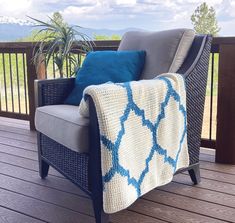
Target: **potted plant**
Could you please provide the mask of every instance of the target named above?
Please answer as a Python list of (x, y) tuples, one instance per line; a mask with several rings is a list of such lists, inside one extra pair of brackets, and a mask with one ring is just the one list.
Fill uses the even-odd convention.
[(81, 64), (81, 56), (92, 50), (93, 43), (87, 35), (77, 31), (82, 28), (79, 26), (70, 26), (66, 23), (59, 21), (54, 17), (49, 17), (49, 22), (45, 22), (31, 17), (29, 17), (37, 23), (36, 27), (42, 28), (38, 32), (39, 40), (36, 44), (34, 50), (34, 63), (37, 68), (44, 63), (47, 68), (51, 59), (58, 69), (61, 78), (64, 76), (64, 67), (67, 59), (73, 66), (72, 74), (75, 74), (79, 68)]

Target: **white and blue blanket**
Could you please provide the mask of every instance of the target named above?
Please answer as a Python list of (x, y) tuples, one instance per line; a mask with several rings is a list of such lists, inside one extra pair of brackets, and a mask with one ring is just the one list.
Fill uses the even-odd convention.
[[(157, 79), (136, 81), (119, 84), (109, 83), (94, 86), (90, 86), (85, 89), (84, 94), (92, 97), (94, 101), (97, 113), (100, 131), (101, 151), (101, 162), (103, 181), (103, 208), (106, 213), (113, 213), (126, 208), (134, 202), (139, 197), (156, 187), (169, 183), (172, 179), (175, 172), (179, 169), (189, 165), (189, 158), (187, 144), (186, 94), (184, 80), (181, 75), (168, 73), (157, 77)], [(89, 116), (89, 109), (87, 101), (83, 99), (79, 107), (80, 114), (87, 117)]]

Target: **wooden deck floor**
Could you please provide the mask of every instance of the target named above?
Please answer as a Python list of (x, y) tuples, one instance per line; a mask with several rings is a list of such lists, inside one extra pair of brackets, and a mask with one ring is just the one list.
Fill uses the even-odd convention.
[[(93, 213), (91, 203), (88, 197), (71, 183), (65, 179), (57, 172), (51, 168), (50, 174), (46, 180), (40, 180), (38, 173), (36, 138), (35, 132), (30, 132), (27, 121), (8, 119), (0, 117), (0, 223), (4, 222), (13, 223), (37, 223), (42, 222), (65, 223), (94, 223)], [(175, 177), (173, 182), (156, 190), (152, 191), (140, 199), (128, 209), (117, 214), (111, 215), (111, 223), (162, 223), (166, 222), (177, 223), (204, 223), (235, 222), (235, 166), (214, 164), (214, 157), (211, 152), (203, 150), (201, 156), (201, 168), (202, 182), (197, 186), (192, 186), (188, 174), (180, 174)]]

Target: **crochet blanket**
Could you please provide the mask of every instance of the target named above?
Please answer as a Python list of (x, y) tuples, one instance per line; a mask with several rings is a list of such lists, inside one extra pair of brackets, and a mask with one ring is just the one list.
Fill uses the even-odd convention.
[[(85, 89), (84, 95), (90, 95), (94, 101), (97, 113), (100, 131), (101, 151), (101, 162), (103, 181), (103, 208), (106, 213), (113, 213), (126, 208), (134, 202), (139, 197), (148, 192), (156, 187), (169, 183), (172, 179), (175, 172), (180, 168), (189, 166), (189, 158), (187, 144), (186, 96), (184, 79), (181, 75), (168, 73), (151, 80), (134, 81), (120, 84), (108, 83), (94, 86), (90, 86)], [(89, 107), (87, 101), (83, 99), (79, 107), (79, 112), (84, 116), (89, 117)]]

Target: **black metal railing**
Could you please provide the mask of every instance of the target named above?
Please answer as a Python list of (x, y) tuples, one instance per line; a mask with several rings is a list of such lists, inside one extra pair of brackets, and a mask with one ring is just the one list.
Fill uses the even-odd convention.
[(28, 119), (29, 115), (29, 99), (27, 71), (27, 60), (26, 56), (27, 50), (22, 48), (4, 48), (0, 47), (0, 116), (4, 116), (23, 119)]
[(17, 113), (22, 114), (28, 114), (28, 101), (27, 84), (26, 69), (27, 69), (25, 61), (25, 53), (3, 53), (0, 55), (1, 61), (0, 66), (2, 69), (1, 83), (3, 83), (1, 93), (1, 111)]
[[(33, 43), (22, 43), (0, 43), (0, 116), (31, 120), (31, 128), (33, 128), (33, 119), (35, 107), (34, 106), (34, 85), (33, 83), (36, 78), (40, 79), (57, 78), (61, 76), (56, 69), (55, 64), (51, 62), (46, 70), (43, 66), (36, 72), (35, 68), (32, 62)], [(215, 148), (216, 132), (217, 99), (219, 54), (220, 44), (226, 42), (226, 38), (215, 38), (212, 45), (208, 80), (205, 107), (202, 136), (202, 145), (206, 147)], [(120, 41), (96, 41), (95, 44), (94, 50), (117, 50)], [(71, 76), (73, 68), (72, 69), (71, 61), (67, 60), (65, 65), (64, 72), (66, 77)]]
[(218, 86), (218, 82), (219, 54), (218, 49), (216, 49), (212, 47), (210, 58), (208, 75), (207, 88), (206, 90), (205, 105), (203, 122), (202, 133), (202, 146), (211, 148), (215, 148), (216, 132), (216, 128), (217, 106)]

